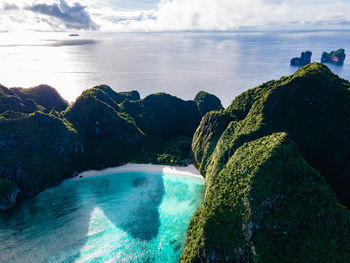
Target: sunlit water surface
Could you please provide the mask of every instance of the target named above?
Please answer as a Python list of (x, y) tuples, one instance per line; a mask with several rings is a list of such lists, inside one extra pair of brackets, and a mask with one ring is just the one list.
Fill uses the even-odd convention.
[(186, 229), (194, 212), (199, 206), (202, 200), (204, 188), (204, 179), (181, 175), (152, 173), (128, 172), (118, 173), (65, 181), (57, 187), (47, 189), (35, 197), (23, 201), (13, 209), (8, 212), (0, 214), (0, 262), (23, 263), (62, 262), (177, 262), (185, 244)]
[[(350, 31), (275, 31), (273, 32), (238, 32), (216, 33), (106, 33), (91, 32), (81, 33), (79, 37), (69, 37), (67, 33), (36, 33), (24, 34), (0, 33), (0, 83), (6, 86), (16, 86), (29, 87), (44, 83), (55, 87), (67, 101), (73, 101), (86, 89), (102, 83), (108, 84), (117, 91), (138, 90), (143, 97), (152, 93), (163, 91), (185, 99), (193, 99), (198, 91), (203, 90), (216, 94), (227, 107), (237, 95), (266, 81), (294, 73), (298, 68), (290, 66), (290, 58), (300, 55), (302, 51), (309, 50), (313, 52), (312, 61), (320, 61), (322, 52), (344, 48), (350, 54)], [(328, 65), (332, 71), (344, 78), (350, 79), (350, 56), (348, 56), (343, 67)]]

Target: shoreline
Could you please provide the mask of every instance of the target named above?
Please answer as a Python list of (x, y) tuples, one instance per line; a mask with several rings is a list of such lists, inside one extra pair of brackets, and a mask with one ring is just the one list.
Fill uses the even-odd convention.
[(173, 174), (189, 176), (205, 179), (200, 173), (198, 169), (192, 164), (185, 167), (179, 166), (160, 165), (152, 164), (137, 164), (129, 163), (116, 167), (112, 167), (101, 170), (90, 170), (79, 173), (79, 174), (71, 179), (77, 179), (96, 176), (101, 175), (117, 173), (122, 172), (152, 172)]

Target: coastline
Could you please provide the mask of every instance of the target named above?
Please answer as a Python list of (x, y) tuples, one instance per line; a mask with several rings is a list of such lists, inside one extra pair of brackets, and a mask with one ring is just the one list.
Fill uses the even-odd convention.
[(177, 166), (162, 165), (150, 164), (137, 164), (130, 163), (116, 167), (106, 168), (102, 170), (90, 170), (79, 173), (79, 174), (71, 179), (77, 179), (101, 175), (117, 173), (122, 172), (152, 172), (172, 174), (182, 175), (195, 177), (205, 179), (200, 173), (198, 169), (192, 164), (185, 167)]

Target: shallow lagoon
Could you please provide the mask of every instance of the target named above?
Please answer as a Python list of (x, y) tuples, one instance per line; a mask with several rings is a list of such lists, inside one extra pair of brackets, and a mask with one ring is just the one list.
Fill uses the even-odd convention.
[[(177, 262), (184, 246), (187, 226), (194, 212), (201, 203), (204, 189), (204, 180), (196, 177), (164, 173), (146, 172), (120, 172), (114, 174), (110, 174), (67, 180), (58, 186), (53, 188), (47, 189), (35, 197), (25, 200), (13, 209), (5, 213), (0, 214), (0, 262), (127, 262)], [(162, 248), (159, 250), (160, 242)]]

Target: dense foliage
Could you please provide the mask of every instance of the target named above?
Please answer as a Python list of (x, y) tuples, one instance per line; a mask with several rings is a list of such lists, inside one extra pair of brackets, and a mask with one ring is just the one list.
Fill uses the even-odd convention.
[[(141, 101), (138, 91), (116, 93), (109, 86), (103, 85), (94, 87), (83, 92), (72, 105), (68, 105), (52, 87), (42, 85), (37, 87), (28, 89), (0, 87), (0, 178), (5, 178), (19, 187), (21, 197), (32, 196), (45, 188), (58, 183), (63, 179), (83, 170), (104, 168), (110, 166), (115, 166), (128, 162), (135, 162), (177, 165), (187, 165), (190, 159), (192, 136), (200, 121), (201, 117), (198, 109), (194, 101), (184, 101), (168, 94), (162, 93), (151, 95)], [(15, 200), (12, 195), (7, 200)]]
[(63, 113), (63, 116), (75, 127), (84, 146), (84, 154), (80, 161), (80, 166), (84, 169), (98, 169), (110, 166), (114, 166), (130, 161), (132, 153), (137, 151), (138, 143), (142, 141), (143, 134), (134, 123), (133, 119), (118, 111), (118, 106), (114, 100), (102, 90), (95, 88), (83, 92), (77, 99), (76, 102)]
[(47, 187), (58, 183), (63, 179), (71, 175), (75, 165), (75, 154), (79, 153), (81, 147), (77, 139), (76, 132), (70, 125), (57, 117), (40, 112), (36, 112), (20, 118), (8, 119), (0, 119), (0, 173), (1, 177), (12, 181), (19, 187), (21, 196), (30, 196), (42, 190)]
[(215, 96), (215, 95), (202, 91), (201, 91), (195, 96), (194, 101), (197, 105), (198, 108), (201, 115), (202, 116), (203, 116), (208, 112), (212, 111), (213, 110), (218, 110), (222, 108), (223, 108), (221, 103), (220, 99)]
[(205, 199), (202, 205), (192, 219), (188, 229), (187, 245), (181, 257), (181, 262), (350, 262), (350, 240), (349, 233), (350, 213), (338, 204), (334, 193), (317, 171), (307, 164), (294, 143), (286, 133), (275, 133), (244, 144), (236, 150), (218, 173), (207, 177)]
[[(196, 164), (206, 178), (207, 189), (203, 205), (197, 212), (191, 223), (188, 233), (188, 243), (182, 258), (184, 262), (207, 260), (220, 262), (227, 259), (222, 256), (227, 254), (229, 262), (301, 262), (298, 257), (302, 256), (307, 262), (314, 262), (313, 258), (323, 260), (325, 251), (331, 255), (325, 262), (345, 262), (349, 261), (350, 237), (342, 238), (349, 228), (348, 211), (339, 208), (337, 200), (332, 190), (324, 180), (319, 179), (318, 172), (331, 185), (340, 201), (348, 206), (350, 202), (348, 190), (350, 185), (350, 144), (350, 118), (350, 83), (332, 74), (328, 68), (322, 64), (314, 63), (300, 69), (290, 77), (283, 77), (277, 81), (270, 81), (237, 97), (227, 110), (208, 113), (203, 119), (193, 138), (192, 147)], [(289, 211), (280, 217), (276, 214), (270, 219), (270, 209), (261, 211), (260, 223), (250, 231), (254, 237), (249, 242), (244, 238), (248, 213), (245, 209), (248, 205), (254, 213), (263, 203), (254, 204), (253, 200), (270, 201), (278, 195), (286, 196), (290, 195), (280, 207), (273, 205), (279, 211)], [(270, 220), (275, 220), (275, 227), (290, 231), (278, 232), (273, 235), (263, 231), (261, 224), (271, 225)], [(246, 201), (240, 193), (240, 187), (244, 187), (254, 199)], [(304, 241), (298, 241), (297, 237), (302, 230), (314, 240), (314, 244), (306, 236)], [(256, 183), (248, 178), (265, 178)], [(268, 152), (272, 146), (278, 157)], [(268, 243), (278, 239), (281, 245)], [(310, 181), (299, 179), (310, 176)], [(330, 222), (329, 216), (335, 218), (334, 222)], [(317, 210), (320, 218), (314, 218)], [(323, 231), (322, 235), (316, 235), (317, 231)], [(293, 233), (292, 237), (284, 236), (284, 232), (289, 235)], [(284, 222), (283, 229), (278, 225)], [(286, 221), (288, 213), (291, 219)], [(338, 255), (333, 251), (342, 251)], [(314, 168), (308, 166), (304, 159)], [(282, 261), (282, 253), (286, 257)], [(265, 179), (270, 185), (264, 184)], [(303, 218), (302, 223), (297, 217)], [(265, 192), (271, 188), (271, 193)], [(327, 247), (335, 249), (330, 251)]]
[(24, 88), (11, 88), (10, 90), (14, 92), (17, 96), (23, 100), (32, 100), (38, 105), (42, 106), (47, 110), (45, 111), (49, 112), (52, 110), (61, 111), (65, 110), (68, 106), (68, 102), (62, 98), (58, 92), (53, 88), (47, 85), (40, 85), (35, 87), (23, 89)]
[(121, 111), (123, 111), (133, 118), (138, 127), (148, 136), (155, 137), (159, 140), (164, 140), (176, 137), (177, 136), (186, 136), (191, 137), (199, 124), (201, 117), (195, 103), (192, 101), (185, 101), (165, 93), (157, 93), (148, 96), (142, 100), (138, 101), (124, 101), (121, 105)]

